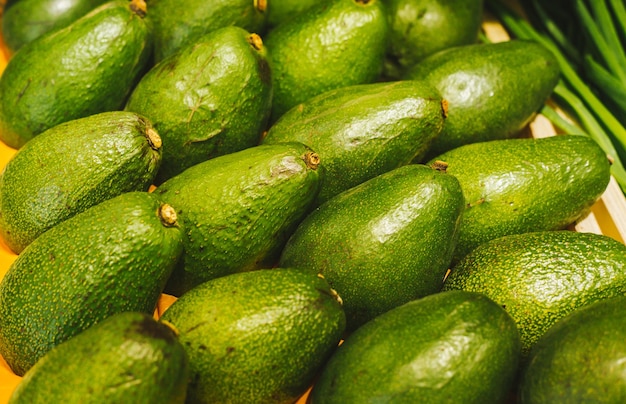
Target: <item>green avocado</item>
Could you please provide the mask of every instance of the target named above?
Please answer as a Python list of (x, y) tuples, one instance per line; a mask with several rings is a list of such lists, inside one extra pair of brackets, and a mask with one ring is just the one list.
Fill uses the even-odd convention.
[(343, 299), (347, 320), (347, 330), (351, 331), (385, 311), (414, 299), (440, 291), (456, 243), (464, 201), (461, 187), (455, 177), (422, 165), (407, 165), (377, 176), (332, 198), (312, 212), (298, 227), (288, 241), (280, 258), (279, 265), (285, 267), (298, 267), (322, 274)]
[(626, 380), (624, 376), (624, 367), (626, 331), (626, 295), (601, 300), (578, 309), (558, 321), (537, 343), (531, 352), (528, 364), (523, 371), (519, 391), (519, 403), (612, 403), (616, 404), (626, 402)]
[(551, 94), (560, 77), (560, 68), (556, 59), (552, 52), (534, 41), (514, 40), (496, 43), (461, 45), (445, 49), (429, 56), (408, 69), (402, 77), (406, 79), (422, 79), (431, 83), (448, 103), (448, 114), (445, 125), (440, 135), (433, 143), (429, 153), (429, 158), (465, 144), (491, 140), (512, 138), (518, 136), (523, 128), (532, 120)]
[(164, 59), (144, 75), (133, 91), (126, 106), (126, 110), (136, 112), (150, 119), (163, 140), (163, 160), (157, 178), (157, 184), (204, 160), (257, 145), (268, 120), (270, 112), (272, 91), (270, 73), (261, 38), (239, 27), (230, 26), (215, 30), (198, 39), (195, 43)]
[(271, 30), (278, 25), (290, 20), (296, 15), (305, 12), (314, 5), (323, 2), (328, 2), (333, 0), (270, 0), (267, 9), (267, 20), (268, 26)]
[(232, 273), (273, 266), (290, 234), (311, 208), (323, 176), (323, 171), (318, 155), (310, 149), (298, 142), (272, 145), (260, 145), (212, 159), (196, 165), (158, 186), (154, 192), (165, 202), (173, 206), (184, 229), (184, 255), (167, 284), (166, 293), (178, 296), (202, 282)]
[(147, 20), (153, 30), (154, 46), (154, 58), (157, 63), (167, 57), (194, 43), (204, 35), (219, 28), (235, 25), (253, 33), (261, 34), (264, 32), (267, 18), (266, 14), (267, 0), (187, 0), (183, 2), (176, 0), (147, 0), (149, 10)]
[(103, 202), (76, 215), (45, 232), (29, 245), (14, 261), (0, 283), (0, 353), (16, 375), (22, 375), (52, 348), (112, 314), (125, 311), (138, 311), (152, 314), (166, 282), (182, 252), (182, 239), (173, 208), (160, 202), (156, 196), (147, 192), (129, 192)]
[(38, 361), (26, 374), (9, 399), (9, 404), (47, 404), (52, 402), (71, 404), (101, 404), (138, 403), (142, 402), (154, 404), (183, 404), (185, 401), (189, 370), (188, 360), (185, 350), (177, 338), (176, 331), (145, 313), (131, 311), (114, 314), (55, 347)]
[(466, 205), (462, 220), (459, 239), (453, 261), (456, 262), (479, 245), (489, 240), (506, 235), (534, 231), (563, 229), (588, 214), (592, 206), (604, 192), (610, 180), (610, 163), (606, 155), (594, 140), (586, 136), (562, 135), (537, 139), (526, 138), (498, 140), (471, 144), (459, 147), (432, 159), (428, 164), (445, 168), (446, 172), (458, 179), (464, 192)]
[(148, 120), (131, 112), (113, 111), (65, 122), (49, 129), (33, 139), (15, 153), (6, 165), (0, 177), (0, 234), (9, 248), (18, 254), (42, 233), (61, 222), (105, 200), (129, 191), (147, 191), (155, 178), (161, 159), (161, 139)]
[(389, 22), (389, 41), (387, 46), (385, 70), (385, 75), (390, 78), (401, 78), (402, 72), (434, 53), (452, 47), (477, 43), (481, 27), (483, 12), (483, 0), (382, 0), (386, 3)]
[(502, 308), (482, 294), (459, 291), (438, 293), (406, 303), (375, 318), (348, 336), (327, 362), (312, 390), (310, 397), (310, 404), (415, 403), (504, 403), (513, 384), (518, 362), (520, 346), (519, 334), (513, 320)]
[(13, 53), (23, 46), (46, 33), (65, 27), (105, 2), (107, 0), (19, 0), (5, 7), (0, 22), (2, 26), (2, 39), (9, 50)]
[(529, 352), (546, 331), (561, 318), (578, 308), (599, 300), (626, 294), (626, 246), (621, 242), (603, 235), (565, 230), (533, 232), (506, 236), (486, 242), (474, 250), (453, 267), (443, 286), (443, 290), (463, 290), (483, 293), (506, 309), (514, 319), (520, 331), (523, 358), (527, 358)]
[(443, 101), (437, 91), (425, 82), (414, 80), (386, 83), (374, 83), (349, 86), (327, 91), (300, 104), (286, 113), (271, 127), (261, 142), (265, 144), (292, 141), (304, 143), (319, 154), (324, 163), (326, 174), (317, 199), (319, 204), (346, 190), (380, 174), (409, 163), (414, 159), (423, 157), (434, 139), (441, 131), (444, 124)]
[(323, 365), (339, 343), (345, 324), (345, 316), (340, 303), (340, 299), (323, 278), (309, 271), (289, 268), (276, 268), (233, 274), (208, 281), (198, 285), (183, 295), (162, 314), (161, 321), (171, 324), (180, 332), (179, 338), (189, 357), (191, 380), (188, 391), (188, 403), (264, 403), (291, 404), (304, 394)]
[(151, 49), (151, 34), (143, 18), (146, 10), (141, 8), (142, 0), (114, 0), (100, 6), (68, 26), (42, 36), (21, 48), (9, 61), (0, 79), (0, 139), (10, 147), (19, 148), (35, 136), (52, 127), (64, 122), (103, 112), (122, 109), (130, 92), (147, 66)]
[(274, 122), (288, 110), (314, 96), (333, 89), (350, 85), (369, 83), (377, 80), (382, 70), (388, 29), (386, 14), (381, 0), (333, 0), (318, 2), (304, 12), (296, 15), (291, 19), (269, 31), (265, 38), (272, 75), (274, 92), (271, 121)]

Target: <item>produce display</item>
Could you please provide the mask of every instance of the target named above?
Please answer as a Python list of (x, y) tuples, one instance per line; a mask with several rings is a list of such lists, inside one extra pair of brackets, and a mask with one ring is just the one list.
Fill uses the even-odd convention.
[[(626, 402), (626, 381), (620, 376), (626, 313), (626, 200), (624, 188), (620, 85), (601, 93), (622, 75), (625, 8), (618, 0), (543, 7), (534, 1), (449, 0), (0, 0), (0, 359), (0, 403), (415, 403), (485, 403)], [(563, 15), (576, 16), (589, 27), (580, 42), (563, 41)], [(593, 89), (586, 93), (570, 59), (585, 55)], [(607, 46), (621, 47), (613, 58), (606, 52)]]

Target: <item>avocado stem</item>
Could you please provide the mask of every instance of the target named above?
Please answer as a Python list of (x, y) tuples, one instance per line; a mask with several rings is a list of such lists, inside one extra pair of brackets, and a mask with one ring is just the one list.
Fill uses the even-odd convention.
[(141, 18), (144, 18), (147, 14), (147, 5), (145, 1), (146, 0), (131, 0), (131, 1), (129, 6), (132, 12), (133, 12)]
[(162, 140), (157, 131), (153, 128), (147, 128), (146, 131), (146, 137), (151, 148), (158, 151), (162, 146)]
[(303, 158), (305, 162), (307, 167), (313, 170), (317, 169), (320, 163), (320, 158), (318, 154), (314, 152), (307, 152), (304, 156), (304, 158)]
[(255, 9), (261, 12), (265, 12), (267, 8), (267, 0), (254, 0), (253, 4)]
[(163, 203), (165, 204), (160, 205), (158, 211), (158, 215), (163, 225), (167, 227), (172, 227), (177, 225), (177, 215), (175, 209), (171, 205)]
[(256, 33), (252, 33), (248, 36), (247, 40), (250, 45), (251, 45), (258, 51), (262, 50), (263, 46), (263, 42), (261, 37), (257, 34)]
[(449, 103), (446, 99), (442, 99), (441, 104), (442, 108), (442, 112), (444, 119), (448, 117), (448, 113)]

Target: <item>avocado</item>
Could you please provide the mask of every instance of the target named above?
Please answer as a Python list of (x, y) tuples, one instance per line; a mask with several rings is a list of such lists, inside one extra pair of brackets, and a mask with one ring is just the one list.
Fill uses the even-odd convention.
[(178, 226), (173, 207), (160, 202), (152, 193), (136, 191), (122, 194), (90, 208), (55, 226), (37, 238), (14, 261), (0, 283), (0, 353), (16, 375), (22, 375), (52, 348), (112, 314), (125, 311), (138, 311), (152, 314), (166, 282), (182, 252), (181, 231)]
[(339, 193), (387, 171), (409, 163), (414, 159), (423, 157), (434, 139), (441, 131), (444, 124), (444, 102), (435, 89), (423, 81), (410, 80), (388, 83), (373, 83), (349, 86), (327, 91), (304, 102), (284, 114), (268, 131), (261, 143), (268, 144), (290, 141), (297, 141), (305, 144), (317, 152), (323, 161), (326, 172), (325, 179), (321, 186), (316, 203), (320, 204)]
[(551, 94), (560, 77), (560, 68), (553, 53), (537, 42), (514, 39), (506, 42), (462, 45), (449, 48), (436, 52), (409, 68), (402, 78), (407, 79), (421, 79), (430, 82), (448, 102), (448, 115), (442, 132), (432, 144), (427, 159), (465, 144), (498, 139), (506, 139), (519, 136), (522, 130), (533, 118)]
[(10, 404), (63, 403), (109, 403), (113, 404), (136, 402), (172, 404), (185, 402), (189, 371), (188, 358), (174, 330), (145, 313), (130, 311), (112, 315), (52, 349), (28, 371), (9, 399)]
[(215, 30), (198, 39), (195, 43), (164, 59), (144, 75), (133, 91), (126, 106), (126, 110), (135, 112), (150, 118), (163, 140), (163, 159), (156, 182), (160, 183), (189, 167), (210, 158), (257, 145), (268, 120), (271, 106), (271, 78), (261, 38), (239, 27), (231, 26)]
[(191, 374), (188, 392), (188, 403), (293, 403), (308, 389), (317, 373), (339, 343), (345, 324), (345, 316), (340, 303), (340, 299), (323, 278), (312, 272), (289, 268), (273, 268), (228, 275), (199, 284), (175, 301), (161, 316), (161, 321), (169, 323), (179, 330), (179, 339), (188, 354)]
[(599, 300), (626, 294), (626, 247), (621, 241), (599, 234), (559, 230), (534, 232), (504, 236), (487, 242), (479, 246), (453, 267), (443, 286), (443, 290), (463, 290), (483, 293), (506, 309), (514, 319), (520, 331), (523, 359), (527, 358), (529, 352), (542, 335), (558, 320), (578, 308)]
[(311, 392), (310, 404), (333, 403), (347, 404), (376, 403), (474, 403), (478, 404), (503, 402), (512, 386), (518, 363), (520, 344), (518, 331), (512, 319), (502, 308), (482, 294), (462, 291), (450, 291), (435, 294), (405, 303), (373, 319), (348, 336), (327, 362)]
[(588, 214), (592, 206), (604, 192), (610, 180), (610, 162), (600, 146), (592, 138), (576, 135), (562, 135), (536, 139), (529, 138), (496, 140), (464, 145), (433, 158), (428, 164), (435, 166), (445, 166), (446, 172), (458, 179), (465, 194), (466, 206), (462, 220), (459, 239), (452, 262), (457, 262), (470, 251), (486, 241), (502, 236), (533, 231), (562, 229)]
[(546, 332), (531, 351), (529, 361), (523, 372), (519, 390), (519, 403), (621, 403), (626, 402), (626, 381), (624, 377), (624, 360), (626, 353), (624, 342), (626, 338), (626, 296), (618, 296), (608, 299), (604, 299), (579, 308), (560, 320)]
[(184, 47), (191, 45), (204, 35), (219, 28), (235, 25), (253, 33), (260, 34), (264, 33), (267, 18), (266, 14), (267, 0), (187, 0), (183, 3), (177, 0), (147, 0), (149, 9), (147, 20), (151, 27), (154, 40), (154, 62), (159, 62), (166, 57), (178, 52)]
[(61, 222), (105, 200), (129, 191), (147, 191), (155, 178), (161, 159), (161, 139), (149, 121), (133, 112), (111, 111), (69, 121), (51, 128), (34, 138), (16, 152), (8, 162), (0, 176), (0, 234), (9, 248), (18, 254), (42, 233)]
[(389, 25), (389, 40), (386, 51), (385, 77), (398, 79), (406, 69), (413, 66), (425, 58), (439, 51), (452, 47), (477, 43), (483, 18), (483, 0), (384, 0), (387, 10)]
[(272, 145), (260, 145), (211, 159), (191, 167), (161, 184), (154, 191), (161, 200), (175, 208), (183, 229), (184, 254), (169, 280), (165, 290), (168, 294), (179, 296), (199, 283), (228, 274), (273, 266), (288, 237), (311, 208), (323, 176), (323, 171), (318, 154), (298, 142)]
[(66, 27), (44, 35), (24, 46), (9, 60), (0, 80), (0, 139), (9, 146), (18, 149), (35, 136), (52, 127), (64, 122), (103, 112), (122, 109), (130, 92), (147, 66), (151, 49), (150, 32), (143, 18), (146, 10), (141, 8), (142, 0), (115, 0), (103, 4)]
[(333, 89), (350, 85), (369, 83), (376, 81), (381, 73), (383, 66), (388, 27), (384, 7), (381, 0), (332, 0), (318, 2), (306, 11), (270, 30), (264, 38), (267, 49), (272, 75), (274, 92), (271, 122), (275, 122), (286, 111), (314, 96)]
[(106, 0), (19, 0), (6, 6), (2, 14), (2, 18), (0, 22), (2, 26), (2, 37), (7, 48), (13, 53), (23, 46), (46, 33), (65, 27), (97, 7), (106, 2)]
[(279, 266), (304, 268), (322, 274), (342, 298), (346, 312), (348, 332), (390, 309), (412, 300), (440, 291), (456, 243), (464, 201), (460, 184), (455, 177), (422, 165), (413, 164), (401, 167), (373, 178), (334, 197), (309, 214), (289, 239), (279, 260)]

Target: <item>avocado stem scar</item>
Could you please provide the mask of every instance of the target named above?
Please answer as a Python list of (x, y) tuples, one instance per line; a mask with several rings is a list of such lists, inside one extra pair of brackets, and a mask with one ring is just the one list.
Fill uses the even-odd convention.
[(318, 154), (314, 152), (307, 152), (304, 156), (304, 158), (303, 158), (305, 162), (307, 167), (313, 170), (316, 170), (320, 163), (320, 158)]
[(162, 222), (164, 226), (169, 227), (174, 227), (177, 223), (177, 215), (175, 209), (171, 205), (167, 204), (160, 205), (157, 213)]
[(267, 8), (267, 0), (254, 0), (253, 4), (255, 9), (261, 12), (265, 12)]
[(157, 131), (153, 128), (147, 128), (146, 131), (146, 137), (148, 141), (150, 146), (155, 150), (159, 150), (162, 146), (162, 140)]
[(262, 39), (259, 35), (255, 33), (251, 33), (248, 37), (247, 40), (253, 48), (259, 51), (263, 49), (263, 43)]
[(132, 11), (140, 17), (143, 18), (147, 15), (147, 5), (145, 1), (146, 0), (131, 0), (131, 1), (129, 6)]

